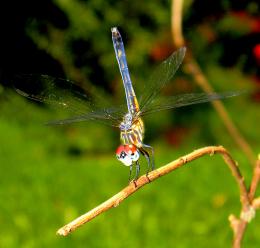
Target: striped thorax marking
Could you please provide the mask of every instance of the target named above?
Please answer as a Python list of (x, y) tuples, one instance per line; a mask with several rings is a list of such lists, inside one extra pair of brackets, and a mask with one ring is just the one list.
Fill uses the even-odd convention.
[(132, 122), (132, 117), (129, 113), (125, 115), (124, 119), (120, 125), (120, 137), (123, 144), (132, 144), (139, 148), (142, 147), (142, 143), (144, 136), (144, 125), (142, 119), (140, 118), (137, 119)]

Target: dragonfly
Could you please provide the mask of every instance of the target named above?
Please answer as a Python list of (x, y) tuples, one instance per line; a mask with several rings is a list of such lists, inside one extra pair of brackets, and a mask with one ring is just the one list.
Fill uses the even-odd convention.
[(180, 48), (164, 61), (158, 67), (144, 85), (144, 88), (138, 99), (136, 96), (129, 72), (123, 41), (119, 31), (117, 27), (111, 27), (113, 45), (125, 92), (126, 104), (112, 107), (105, 107), (99, 104), (105, 99), (97, 96), (92, 97), (84, 90), (69, 80), (54, 78), (47, 75), (33, 76), (23, 77), (23, 80), (18, 84), (14, 84), (15, 90), (20, 94), (30, 99), (48, 104), (57, 107), (61, 107), (76, 113), (72, 117), (60, 120), (51, 121), (47, 124), (54, 125), (60, 125), (86, 121), (96, 121), (113, 126), (119, 127), (121, 144), (116, 150), (116, 157), (124, 165), (130, 168), (129, 177), (130, 182), (133, 167), (135, 166), (135, 170), (134, 181), (138, 179), (140, 171), (140, 157), (144, 156), (147, 162), (147, 171), (146, 176), (151, 171), (155, 169), (154, 156), (154, 150), (152, 146), (144, 143), (144, 137), (145, 131), (143, 117), (148, 114), (153, 114), (159, 111), (168, 110), (190, 105), (218, 100), (239, 95), (240, 93), (236, 91), (217, 93), (189, 93), (164, 97), (159, 97), (161, 90), (172, 78), (183, 61), (186, 51), (185, 47)]

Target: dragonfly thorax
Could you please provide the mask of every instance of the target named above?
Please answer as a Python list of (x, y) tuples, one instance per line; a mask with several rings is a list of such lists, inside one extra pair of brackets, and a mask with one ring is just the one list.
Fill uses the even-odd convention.
[(142, 143), (144, 136), (144, 126), (143, 122), (141, 118), (135, 118), (129, 113), (128, 113), (124, 116), (123, 120), (120, 125), (120, 136), (121, 140), (124, 145), (133, 145), (139, 148), (142, 147)]
[(123, 118), (123, 120), (120, 124), (120, 129), (121, 131), (125, 131), (131, 129), (132, 125), (133, 118), (131, 114), (129, 113), (127, 113)]

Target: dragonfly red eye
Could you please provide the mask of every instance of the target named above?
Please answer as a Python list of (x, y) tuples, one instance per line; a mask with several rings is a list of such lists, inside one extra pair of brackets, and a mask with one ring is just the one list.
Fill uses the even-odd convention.
[(127, 152), (131, 154), (131, 153), (135, 153), (137, 150), (136, 146), (132, 145), (125, 145), (125, 149)]
[(120, 155), (124, 150), (125, 152), (125, 146), (124, 145), (120, 145), (117, 149), (116, 151), (116, 155), (119, 156), (120, 156)]
[(116, 155), (120, 155), (123, 151), (124, 152), (128, 154), (131, 154), (136, 153), (137, 149), (136, 146), (132, 145), (120, 145), (117, 149), (116, 151)]

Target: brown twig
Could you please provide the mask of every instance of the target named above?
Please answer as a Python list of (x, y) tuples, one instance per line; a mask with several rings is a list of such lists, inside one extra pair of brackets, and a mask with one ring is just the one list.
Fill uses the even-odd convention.
[(253, 201), (255, 194), (257, 188), (259, 183), (260, 177), (260, 153), (258, 156), (258, 161), (257, 159), (256, 164), (254, 170), (252, 179), (249, 192), (249, 197), (250, 201)]
[(77, 228), (96, 217), (100, 214), (108, 210), (113, 207), (117, 207), (121, 202), (132, 194), (145, 185), (155, 180), (164, 175), (165, 175), (189, 162), (207, 154), (214, 155), (212, 154), (220, 153), (231, 171), (238, 184), (240, 191), (240, 198), (241, 202), (245, 209), (251, 206), (250, 204), (245, 184), (237, 165), (225, 148), (221, 146), (209, 146), (194, 151), (189, 154), (182, 157), (172, 162), (149, 173), (148, 177), (145, 175), (141, 176), (136, 182), (132, 182), (126, 187), (114, 196), (88, 212), (74, 220), (57, 231), (57, 234), (65, 236), (72, 232)]
[(233, 246), (234, 248), (238, 248), (241, 246), (241, 242), (242, 240), (248, 223), (254, 218), (255, 214), (255, 210), (259, 208), (260, 206), (260, 198), (258, 198), (254, 199), (255, 193), (259, 183), (260, 175), (260, 155), (258, 159), (259, 160), (257, 160), (252, 179), (249, 192), (248, 194), (248, 198), (251, 204), (248, 209), (244, 208), (243, 207), (240, 214), (240, 218), (237, 218), (233, 215), (230, 216), (229, 219), (234, 235)]
[[(221, 101), (215, 101), (211, 103), (223, 122), (228, 131), (234, 140), (247, 157), (251, 164), (254, 165), (255, 163), (255, 156), (250, 146), (239, 131), (233, 122), (224, 106)], [(173, 41), (176, 47), (181, 47), (185, 45), (185, 39), (183, 38), (182, 27), (182, 12), (183, 0), (172, 0), (172, 16), (171, 14), (172, 20), (171, 19), (172, 27), (172, 35)], [(188, 50), (186, 55), (184, 61), (186, 67), (187, 73), (192, 76), (194, 81), (202, 88), (202, 90), (208, 93), (212, 93), (214, 91), (212, 87), (207, 79), (201, 70), (200, 66), (196, 62), (192, 53)]]
[(234, 234), (234, 238), (232, 247), (235, 248), (240, 248), (242, 239), (247, 226), (247, 222), (238, 218), (237, 219), (234, 215), (230, 215), (229, 217), (230, 225), (232, 229)]
[(179, 0), (177, 1), (173, 0), (172, 3), (171, 7), (171, 11), (172, 15), (171, 14), (171, 19), (172, 35), (173, 41), (176, 47), (181, 47), (185, 45), (184, 36), (183, 38), (182, 29), (182, 14), (183, 0)]

